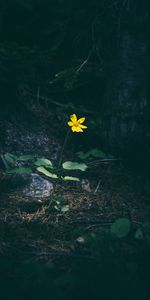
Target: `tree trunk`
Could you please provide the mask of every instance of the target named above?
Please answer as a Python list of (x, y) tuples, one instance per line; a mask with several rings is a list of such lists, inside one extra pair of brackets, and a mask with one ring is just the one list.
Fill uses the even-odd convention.
[(146, 6), (139, 18), (134, 9), (134, 17), (131, 13), (130, 17), (130, 21), (127, 18), (122, 27), (120, 36), (119, 45), (116, 52), (117, 53), (114, 58), (109, 67), (109, 79), (104, 108), (104, 112), (102, 120), (104, 137), (105, 142), (109, 147), (110, 150), (115, 153), (132, 154), (139, 152), (140, 155), (146, 152), (150, 152), (150, 130), (149, 126), (150, 106), (148, 95), (148, 40), (145, 31), (147, 16)]

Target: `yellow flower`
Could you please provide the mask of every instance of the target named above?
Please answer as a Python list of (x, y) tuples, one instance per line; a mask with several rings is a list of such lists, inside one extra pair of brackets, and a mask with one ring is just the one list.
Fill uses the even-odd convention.
[(73, 132), (82, 132), (84, 131), (82, 130), (87, 128), (87, 126), (81, 124), (85, 121), (85, 118), (84, 117), (79, 119), (78, 121), (76, 114), (74, 114), (70, 116), (70, 120), (72, 120), (68, 122), (68, 125), (72, 127), (73, 128), (71, 128)]

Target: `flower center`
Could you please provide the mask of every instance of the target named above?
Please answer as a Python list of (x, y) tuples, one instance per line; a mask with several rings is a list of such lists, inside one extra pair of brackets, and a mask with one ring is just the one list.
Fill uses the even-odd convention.
[(78, 121), (75, 121), (74, 124), (75, 127), (78, 127), (79, 125)]

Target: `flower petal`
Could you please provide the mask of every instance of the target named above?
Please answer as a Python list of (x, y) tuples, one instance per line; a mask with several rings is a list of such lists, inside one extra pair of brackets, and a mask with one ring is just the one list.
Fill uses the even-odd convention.
[(77, 130), (76, 131), (77, 127), (73, 126), (71, 127), (73, 128), (71, 128), (73, 132), (76, 132)]
[(74, 114), (70, 116), (70, 118), (72, 122), (76, 122), (77, 121), (77, 117), (76, 114)]
[(85, 117), (81, 118), (77, 121), (81, 124), (85, 121)]
[(76, 132), (83, 132), (83, 131), (80, 127), (76, 127)]
[(67, 123), (69, 126), (73, 126), (73, 122), (70, 121)]
[(79, 124), (80, 128), (86, 129), (88, 127), (84, 125), (80, 125)]

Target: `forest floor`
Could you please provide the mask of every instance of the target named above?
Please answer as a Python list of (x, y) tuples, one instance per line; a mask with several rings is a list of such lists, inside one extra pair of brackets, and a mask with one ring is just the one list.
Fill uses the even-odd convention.
[[(148, 176), (139, 175), (119, 162), (100, 163), (93, 168), (86, 182), (58, 184), (51, 197), (45, 199), (25, 197), (14, 191), (2, 193), (0, 201), (0, 268), (2, 299), (9, 299), (10, 295), (20, 299), (34, 298), (39, 299), (99, 299), (100, 296), (105, 295), (104, 300), (114, 293), (117, 298), (124, 291), (121, 297), (128, 297), (139, 299), (146, 299), (150, 288), (149, 276), (150, 256), (150, 188)], [(132, 224), (128, 236), (119, 238), (111, 234), (111, 226), (117, 219), (123, 217), (128, 218)]]
[[(130, 167), (125, 166), (125, 162), (118, 160), (107, 160), (102, 162), (100, 158), (97, 162), (90, 164), (88, 171), (84, 173), (80, 182), (59, 182), (54, 185), (54, 189), (51, 196), (46, 198), (25, 197), (22, 193), (10, 188), (9, 181), (4, 184), (4, 178), (0, 173), (0, 185), (6, 185), (0, 196), (0, 299), (19, 299), (54, 300), (113, 299), (149, 299), (150, 284), (150, 187), (148, 175), (135, 171)], [(112, 225), (120, 218), (125, 218), (129, 220), (131, 226), (129, 232), (120, 238), (112, 232)], [(52, 119), (47, 132), (57, 125), (54, 129), (54, 134), (60, 131), (60, 124), (55, 115), (53, 119), (40, 111), (40, 117), (36, 111), (35, 119), (44, 123)], [(21, 129), (28, 125), (28, 116), (26, 123), (22, 123)], [(21, 124), (21, 120), (17, 118), (17, 124)], [(23, 140), (23, 148), (27, 142)], [(18, 139), (18, 131), (15, 135)], [(13, 133), (15, 127), (13, 122)], [(81, 177), (77, 172), (76, 176)]]

